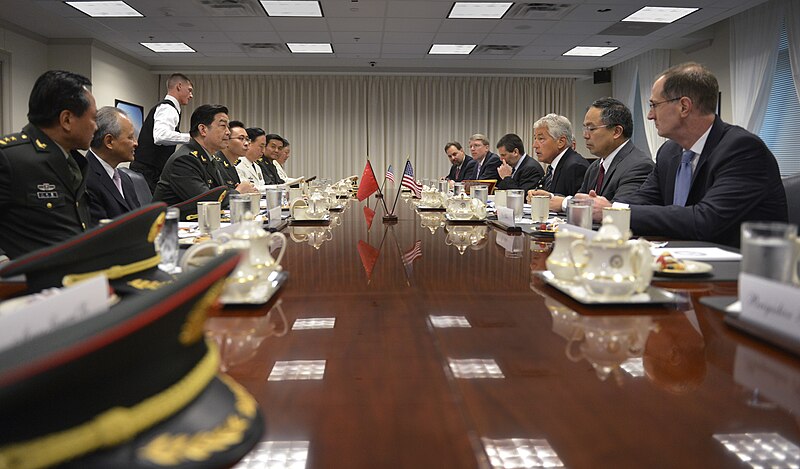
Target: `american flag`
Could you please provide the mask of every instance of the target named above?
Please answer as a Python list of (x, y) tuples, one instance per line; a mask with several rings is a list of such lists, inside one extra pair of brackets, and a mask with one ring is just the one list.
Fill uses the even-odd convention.
[(422, 257), (421, 240), (417, 240), (414, 244), (412, 248), (403, 253), (402, 258), (404, 265), (408, 266), (412, 264), (417, 258)]
[(403, 177), (401, 182), (401, 186), (405, 187), (411, 190), (415, 197), (421, 198), (422, 187), (414, 178), (414, 173), (413, 168), (409, 160), (407, 162), (404, 170)]
[(386, 172), (385, 178), (389, 180), (394, 183), (395, 181), (395, 179), (394, 174), (392, 169), (392, 165), (390, 164)]

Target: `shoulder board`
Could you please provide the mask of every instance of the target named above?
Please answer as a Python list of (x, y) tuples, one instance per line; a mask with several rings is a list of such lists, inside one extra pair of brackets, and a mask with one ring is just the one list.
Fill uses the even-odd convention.
[(197, 157), (199, 156), (199, 152), (196, 150), (192, 151), (190, 151), (189, 154), (195, 157)]
[(224, 161), (222, 161), (225, 168), (226, 166), (226, 168), (230, 167), (230, 165), (228, 161), (226, 160)]
[(234, 166), (236, 166), (240, 164), (242, 160), (240, 159), (238, 159), (234, 164)]
[(21, 133), (14, 133), (1, 137), (0, 138), (0, 149), (19, 145), (25, 143), (30, 143), (30, 139), (27, 134)]

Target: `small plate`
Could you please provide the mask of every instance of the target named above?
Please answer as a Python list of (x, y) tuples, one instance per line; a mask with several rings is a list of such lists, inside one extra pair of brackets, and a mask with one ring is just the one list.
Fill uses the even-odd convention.
[(621, 305), (644, 304), (654, 305), (675, 303), (686, 301), (686, 298), (658, 287), (650, 286), (643, 292), (623, 298), (613, 298), (605, 299), (598, 296), (590, 294), (581, 284), (566, 282), (555, 278), (552, 272), (548, 271), (543, 271), (538, 273), (545, 282), (555, 288), (569, 296), (580, 303), (590, 305)]
[(657, 266), (654, 266), (654, 273), (659, 276), (672, 277), (681, 277), (696, 276), (710, 274), (713, 270), (713, 266), (703, 262), (688, 260), (684, 260), (680, 261), (685, 265), (685, 270), (661, 269)]
[(445, 213), (445, 217), (448, 222), (452, 223), (475, 224), (482, 224), (488, 221), (484, 218), (482, 219), (476, 218), (473, 214), (473, 218), (464, 219), (452, 217), (449, 213)]

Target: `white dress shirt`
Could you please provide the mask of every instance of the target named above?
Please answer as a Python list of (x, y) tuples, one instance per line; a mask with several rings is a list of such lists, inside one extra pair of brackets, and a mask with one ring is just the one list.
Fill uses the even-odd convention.
[(190, 135), (187, 133), (183, 133), (175, 131), (180, 121), (180, 105), (176, 98), (168, 94), (165, 99), (170, 101), (176, 106), (174, 107), (167, 104), (162, 104), (157, 107), (154, 116), (154, 122), (153, 135), (154, 143), (158, 145), (171, 145), (184, 144), (190, 142)]

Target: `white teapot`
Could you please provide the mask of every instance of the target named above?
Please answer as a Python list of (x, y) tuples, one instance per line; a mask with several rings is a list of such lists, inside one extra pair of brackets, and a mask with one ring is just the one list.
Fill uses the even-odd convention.
[(572, 245), (577, 241), (584, 240), (584, 235), (571, 231), (563, 230), (555, 232), (555, 239), (552, 251), (545, 261), (546, 266), (556, 279), (567, 282), (574, 282), (576, 279), (581, 269), (585, 267), (587, 260), (583, 250), (579, 253), (571, 253)]
[(442, 207), (443, 199), (442, 194), (437, 188), (425, 186), (421, 193), (421, 199), (419, 205), (423, 207), (430, 208), (438, 208)]
[(452, 219), (461, 220), (484, 220), (486, 217), (486, 205), (481, 201), (471, 197), (464, 193), (449, 198), (445, 204), (447, 213)]
[(588, 293), (596, 295), (606, 300), (624, 298), (643, 292), (648, 288), (653, 274), (652, 266), (653, 257), (650, 251), (650, 243), (643, 239), (627, 240), (614, 225), (604, 224), (592, 241), (576, 240), (571, 245), (570, 255), (576, 267), (581, 263), (577, 260), (583, 254), (588, 259), (585, 265), (579, 268), (578, 282), (582, 284)]

